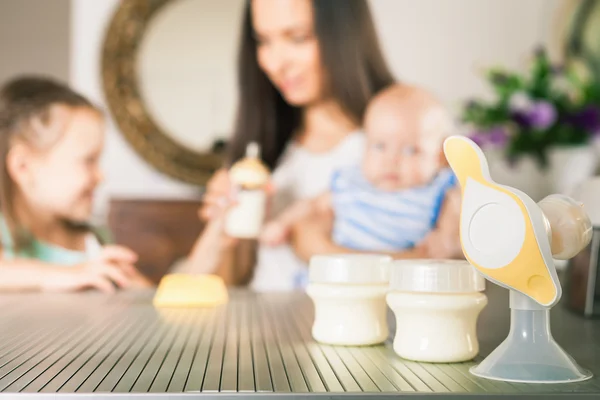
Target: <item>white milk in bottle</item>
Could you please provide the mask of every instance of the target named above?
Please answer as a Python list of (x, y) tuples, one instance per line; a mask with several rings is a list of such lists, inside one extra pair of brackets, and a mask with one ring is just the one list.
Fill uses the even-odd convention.
[(311, 258), (309, 269), (309, 284), (306, 292), (313, 301), (315, 309), (315, 318), (312, 330), (313, 339), (324, 344), (350, 346), (365, 346), (384, 342), (389, 334), (386, 316), (386, 303), (385, 296), (388, 290), (390, 256), (352, 254), (317, 255)]
[(457, 260), (401, 260), (393, 263), (390, 269), (390, 291), (387, 295), (387, 303), (396, 316), (396, 332), (393, 345), (395, 352), (402, 358), (423, 362), (446, 363), (460, 362), (470, 360), (478, 354), (479, 348), (476, 329), (478, 316), (487, 303), (487, 298), (482, 292), (485, 287), (485, 280), (468, 262)]

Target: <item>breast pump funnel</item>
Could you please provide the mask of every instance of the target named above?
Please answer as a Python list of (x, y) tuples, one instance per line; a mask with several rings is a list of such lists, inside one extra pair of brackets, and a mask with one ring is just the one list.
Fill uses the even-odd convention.
[(566, 196), (552, 195), (537, 204), (525, 194), (515, 189), (495, 183), (490, 177), (487, 162), (481, 149), (472, 141), (464, 137), (453, 136), (447, 139), (444, 145), (445, 154), (461, 185), (462, 195), (460, 230), (461, 245), (466, 259), (487, 279), (510, 290), (511, 325), (509, 334), (505, 341), (478, 365), (470, 369), (473, 375), (494, 380), (529, 383), (553, 383), (576, 382), (591, 378), (592, 374), (579, 366), (556, 342), (551, 334), (549, 309), (559, 301), (562, 292), (554, 264), (554, 258), (571, 257), (587, 245), (591, 237), (591, 224), (581, 205)]
[(510, 290), (511, 324), (508, 336), (495, 350), (478, 365), (469, 369), (473, 375), (488, 379), (524, 383), (563, 383), (583, 381), (592, 377), (590, 372), (580, 367), (572, 357), (561, 348), (552, 336), (550, 328), (550, 309), (540, 306), (522, 294)]

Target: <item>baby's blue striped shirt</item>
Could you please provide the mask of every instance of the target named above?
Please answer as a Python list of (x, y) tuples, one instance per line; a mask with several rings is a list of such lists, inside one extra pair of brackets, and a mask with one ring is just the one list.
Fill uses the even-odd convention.
[[(457, 184), (457, 180), (451, 169), (443, 169), (428, 184), (392, 192), (383, 191), (372, 186), (364, 177), (359, 166), (337, 171), (333, 176), (330, 188), (332, 196), (334, 215), (333, 241), (344, 247), (361, 251), (399, 251), (411, 248), (423, 240), (434, 228), (437, 222), (446, 192)], [(295, 278), (295, 288), (304, 288), (308, 282), (307, 270), (302, 270)]]
[(359, 166), (337, 171), (333, 177), (331, 187), (334, 215), (333, 240), (342, 247), (366, 251), (396, 251), (414, 247), (435, 227), (446, 192), (458, 183), (451, 169), (443, 169), (426, 185), (390, 192), (379, 190), (365, 179)]

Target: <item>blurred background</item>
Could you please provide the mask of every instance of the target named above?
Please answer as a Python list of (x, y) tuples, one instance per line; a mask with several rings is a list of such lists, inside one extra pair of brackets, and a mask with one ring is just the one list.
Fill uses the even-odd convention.
[[(102, 161), (106, 179), (99, 192), (95, 214), (99, 220), (111, 223), (117, 237), (134, 237), (157, 257), (173, 258), (200, 230), (195, 215), (205, 177), (220, 161), (219, 154), (232, 129), (236, 103), (235, 61), (243, 0), (0, 0), (0, 84), (20, 73), (41, 73), (60, 78), (100, 105), (111, 116), (106, 149)], [(557, 0), (370, 0), (381, 43), (393, 72), (399, 80), (426, 87), (438, 95), (453, 112), (462, 132), (487, 143), (495, 179), (520, 188), (537, 200), (554, 190), (573, 192), (580, 181), (595, 174), (597, 165), (595, 113), (584, 129), (579, 125), (568, 132), (553, 124), (563, 109), (570, 109), (569, 100), (583, 110), (595, 97), (594, 48), (600, 55), (600, 37), (593, 28), (600, 23), (600, 10), (595, 1)], [(551, 108), (550, 117), (537, 128), (535, 137), (507, 118), (506, 109), (526, 113)], [(565, 67), (565, 55), (570, 55), (569, 73), (554, 79), (550, 76)]]

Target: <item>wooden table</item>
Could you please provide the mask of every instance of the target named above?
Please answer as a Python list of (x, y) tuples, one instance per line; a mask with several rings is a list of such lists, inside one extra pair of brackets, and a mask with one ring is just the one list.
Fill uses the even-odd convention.
[[(63, 295), (0, 295), (0, 397), (15, 398), (17, 392), (24, 392), (23, 398), (54, 397), (74, 393), (97, 399), (130, 396), (151, 399), (176, 399), (183, 398), (226, 399), (244, 397), (276, 399), (338, 398), (397, 397), (400, 391), (403, 399), (422, 398), (424, 394), (445, 394), (444, 399), (464, 399), (466, 395), (524, 398), (547, 398), (549, 393), (568, 400), (577, 396), (600, 398), (600, 321), (586, 320), (567, 311), (560, 304), (552, 311), (553, 335), (582, 365), (597, 374), (592, 380), (578, 384), (538, 385), (516, 384), (478, 379), (467, 372), (472, 363), (450, 364), (431, 364), (403, 361), (394, 354), (389, 340), (385, 345), (362, 348), (321, 346), (312, 340), (310, 331), (313, 315), (312, 303), (303, 293), (271, 294), (256, 294), (246, 291), (232, 291), (229, 305), (214, 309), (154, 309), (151, 304), (152, 292), (124, 292), (112, 297), (94, 293)], [(479, 334), (483, 355), (488, 354), (505, 338), (508, 331), (508, 296), (504, 289), (488, 284), (489, 304), (479, 320)]]

